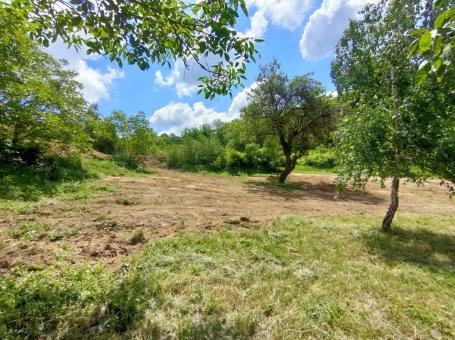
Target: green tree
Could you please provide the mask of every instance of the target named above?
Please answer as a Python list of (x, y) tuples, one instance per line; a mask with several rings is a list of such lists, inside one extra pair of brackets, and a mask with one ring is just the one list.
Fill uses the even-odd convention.
[(87, 145), (88, 137), (84, 130), (83, 122), (86, 118), (88, 107), (80, 92), (81, 84), (76, 81), (74, 73), (66, 70), (64, 61), (58, 61), (40, 50), (38, 46), (27, 38), (19, 36), (18, 39), (0, 40), (0, 54), (2, 58), (0, 65), (0, 132), (2, 136), (3, 146), (2, 155), (21, 156), (24, 161), (34, 162), (39, 154), (48, 151), (68, 151), (70, 147)]
[[(347, 104), (338, 132), (340, 173), (341, 182), (351, 181), (353, 186), (363, 186), (370, 177), (378, 177), (383, 181), (391, 177), (391, 202), (382, 224), (382, 231), (389, 231), (399, 204), (398, 192), (401, 178), (406, 178), (419, 182), (425, 179), (436, 167), (438, 157), (447, 158), (454, 150), (444, 140), (453, 136), (453, 96), (449, 89), (432, 80), (422, 87), (417, 86), (416, 77), (419, 71), (416, 63), (406, 58), (406, 51), (413, 38), (408, 33), (419, 23), (426, 23), (433, 15), (431, 1), (410, 0), (382, 1), (377, 4), (366, 6), (362, 12), (362, 19), (352, 21), (336, 47), (336, 58), (332, 65), (332, 76), (341, 99)], [(453, 159), (443, 167), (453, 168)], [(443, 173), (440, 167), (438, 172)]]
[(275, 137), (281, 146), (285, 161), (285, 167), (278, 179), (279, 183), (283, 183), (296, 166), (298, 160), (302, 157), (329, 132), (334, 120), (334, 113), (331, 101), (321, 83), (313, 79), (308, 75), (298, 76), (291, 80), (280, 70), (280, 65), (276, 60), (269, 64), (262, 66), (257, 80), (258, 86), (251, 92), (249, 104), (242, 110), (244, 119), (255, 124), (258, 131), (262, 130)]
[[(240, 9), (247, 15), (247, 9), (244, 0), (209, 0), (193, 1), (171, 0), (103, 0), (99, 1), (83, 0), (13, 0), (0, 2), (0, 26), (3, 39), (20, 32), (29, 34), (33, 39), (46, 46), (60, 38), (69, 46), (81, 47), (86, 45), (88, 53), (96, 53), (109, 57), (111, 61), (116, 61), (121, 67), (124, 60), (144, 70), (149, 68), (151, 63), (168, 64), (173, 60), (180, 59), (188, 66), (192, 61), (196, 63), (208, 74), (201, 78), (203, 91), (206, 97), (212, 97), (216, 94), (227, 94), (232, 86), (238, 86), (244, 77), (246, 66), (256, 55), (254, 39), (243, 37), (236, 32), (235, 27), (238, 20)], [(209, 54), (220, 60), (211, 65), (206, 60)]]

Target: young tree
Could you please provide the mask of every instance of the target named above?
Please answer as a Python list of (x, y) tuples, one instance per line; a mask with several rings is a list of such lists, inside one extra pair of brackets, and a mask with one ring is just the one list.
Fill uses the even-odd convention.
[[(240, 9), (247, 15), (247, 9), (244, 0), (207, 0), (193, 1), (171, 0), (102, 0), (98, 1), (86, 0), (12, 0), (0, 2), (0, 25), (3, 40), (18, 32), (30, 34), (33, 39), (46, 46), (60, 38), (69, 46), (86, 47), (88, 53), (96, 53), (107, 56), (121, 66), (125, 60), (130, 64), (136, 64), (141, 69), (149, 69), (150, 63), (169, 64), (171, 60), (181, 59), (187, 66), (191, 62), (197, 63), (208, 74), (201, 79), (206, 97), (212, 97), (216, 94), (227, 94), (232, 86), (238, 86), (244, 76), (247, 63), (255, 59), (256, 52), (253, 39), (242, 36), (235, 31)], [(215, 56), (219, 61), (210, 66), (205, 59), (209, 55)]]
[(331, 101), (321, 83), (313, 79), (308, 75), (298, 76), (291, 80), (280, 70), (280, 65), (275, 59), (272, 63), (262, 66), (257, 80), (258, 85), (252, 92), (249, 99), (249, 104), (242, 110), (244, 119), (254, 123), (257, 129), (263, 129), (276, 138), (280, 144), (285, 158), (285, 167), (278, 179), (279, 183), (283, 183), (296, 166), (298, 160), (306, 154), (314, 144), (318, 142), (330, 129), (334, 121), (334, 112)]
[[(336, 59), (332, 64), (332, 76), (341, 99), (347, 104), (348, 108), (344, 115), (338, 131), (341, 177), (342, 181), (351, 180), (354, 186), (363, 186), (368, 179), (373, 176), (379, 177), (382, 181), (391, 177), (391, 202), (382, 224), (381, 231), (389, 231), (399, 203), (398, 192), (401, 178), (408, 178), (415, 181), (423, 181), (435, 164), (437, 150), (443, 143), (444, 138), (452, 135), (453, 118), (453, 96), (450, 89), (442, 86), (433, 80), (422, 87), (417, 86), (418, 63), (405, 57), (413, 37), (408, 34), (419, 24), (424, 26), (433, 15), (432, 1), (408, 0), (387, 1), (383, 0), (376, 4), (366, 6), (363, 10), (361, 19), (352, 21), (337, 46)], [(444, 146), (444, 152), (453, 152)], [(453, 167), (453, 161), (445, 167)]]

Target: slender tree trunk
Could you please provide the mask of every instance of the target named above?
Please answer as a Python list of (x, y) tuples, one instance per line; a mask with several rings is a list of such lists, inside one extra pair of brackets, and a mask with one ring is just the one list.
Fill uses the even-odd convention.
[(392, 222), (399, 205), (399, 200), (398, 193), (400, 180), (398, 177), (394, 177), (392, 181), (391, 194), (391, 202), (388, 210), (384, 218), (381, 229), (382, 232), (386, 232), (390, 231)]
[(19, 124), (16, 122), (14, 126), (13, 134), (11, 142), (11, 146), (12, 150), (16, 151), (19, 143)]
[(295, 168), (296, 162), (291, 159), (290, 155), (286, 155), (285, 168), (278, 178), (278, 182), (283, 184), (289, 175), (293, 170)]

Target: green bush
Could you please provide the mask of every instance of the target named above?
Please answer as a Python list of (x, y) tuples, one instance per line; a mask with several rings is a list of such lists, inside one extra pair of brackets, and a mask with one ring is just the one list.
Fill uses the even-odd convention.
[(310, 151), (309, 154), (304, 157), (302, 163), (309, 166), (325, 169), (330, 168), (334, 168), (336, 165), (336, 157), (335, 153), (332, 149), (321, 147)]

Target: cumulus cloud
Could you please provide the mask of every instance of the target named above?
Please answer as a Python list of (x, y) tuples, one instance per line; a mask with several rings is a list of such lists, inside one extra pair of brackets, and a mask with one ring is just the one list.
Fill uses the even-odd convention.
[(201, 69), (201, 67), (194, 63), (187, 69), (184, 64), (182, 60), (177, 60), (169, 75), (165, 76), (163, 74), (161, 71), (155, 71), (155, 84), (161, 86), (174, 86), (178, 96), (181, 97), (185, 96), (189, 96), (197, 92), (199, 83), (198, 78), (204, 75), (205, 71)]
[(310, 17), (305, 27), (300, 43), (300, 50), (304, 59), (317, 60), (332, 55), (338, 41), (341, 37), (348, 24), (350, 19), (357, 17), (360, 9), (365, 5), (374, 1), (364, 0), (323, 0), (321, 5)]
[(301, 25), (307, 13), (310, 10), (313, 0), (246, 0), (247, 6), (251, 9), (255, 9), (255, 13), (250, 17), (250, 27), (244, 35), (255, 37), (263, 37), (267, 28), (269, 21), (274, 25), (288, 29), (293, 30)]
[(264, 12), (259, 10), (254, 13), (250, 20), (250, 28), (246, 31), (244, 35), (248, 37), (262, 38), (264, 35), (266, 31), (268, 25), (268, 21), (265, 16)]
[(205, 71), (201, 67), (194, 63), (189, 66), (189, 69), (186, 68), (184, 64), (181, 60), (177, 60), (173, 68), (170, 73), (166, 76), (159, 70), (155, 72), (155, 79), (154, 81), (156, 85), (170, 87), (174, 86), (179, 97), (189, 96), (197, 92), (199, 83), (198, 78), (205, 75)]
[(272, 24), (292, 30), (298, 27), (302, 23), (305, 16), (312, 4), (312, 0), (247, 0), (246, 2), (249, 7), (255, 7), (258, 11), (263, 12), (268, 19), (272, 21)]
[(252, 93), (250, 92), (258, 86), (257, 82), (254, 82), (251, 86), (238, 93), (233, 99), (231, 104), (227, 112), (227, 116), (231, 119), (234, 119), (240, 117), (240, 110), (248, 104), (248, 96)]
[(158, 131), (169, 134), (173, 133), (179, 135), (186, 128), (199, 127), (204, 124), (208, 124), (212, 125), (218, 121), (229, 121), (239, 117), (241, 108), (247, 104), (248, 98), (248, 94), (258, 85), (254, 82), (253, 85), (238, 93), (234, 98), (230, 106), (226, 112), (218, 112), (211, 108), (207, 108), (203, 102), (197, 102), (192, 105), (185, 103), (177, 103), (173, 102), (155, 111), (150, 120), (152, 127)]
[(186, 128), (198, 127), (204, 124), (212, 124), (218, 120), (226, 121), (227, 119), (226, 114), (218, 112), (211, 108), (207, 108), (203, 102), (197, 102), (192, 105), (185, 103), (177, 103), (171, 102), (171, 103), (155, 111), (150, 120), (152, 126), (163, 133), (169, 133), (179, 134)]
[(107, 66), (107, 70), (103, 71), (89, 66), (87, 62), (89, 60), (95, 60), (101, 57), (98, 55), (87, 55), (85, 49), (81, 49), (77, 52), (74, 48), (68, 49), (66, 45), (59, 40), (55, 43), (45, 50), (58, 59), (65, 59), (68, 63), (68, 68), (78, 73), (76, 80), (80, 82), (83, 86), (82, 94), (87, 101), (95, 103), (102, 99), (107, 100), (109, 99), (109, 91), (115, 79), (122, 78), (124, 77), (124, 72)]
[(108, 67), (106, 72), (102, 72), (99, 70), (89, 67), (85, 61), (83, 59), (79, 60), (76, 68), (74, 69), (78, 72), (78, 76), (76, 78), (79, 82), (83, 84), (83, 88), (82, 93), (85, 99), (90, 102), (95, 103), (102, 99), (109, 99), (109, 91), (112, 84), (115, 79), (122, 78), (124, 75), (124, 73), (118, 70)]

